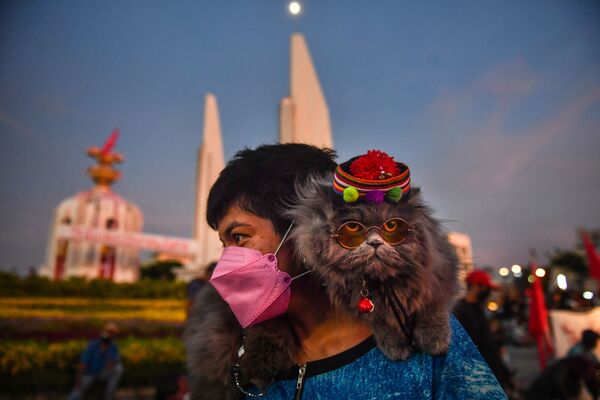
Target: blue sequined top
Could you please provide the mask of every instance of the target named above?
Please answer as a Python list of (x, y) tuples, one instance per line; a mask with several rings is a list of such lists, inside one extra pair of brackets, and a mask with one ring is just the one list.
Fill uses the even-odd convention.
[[(422, 353), (414, 354), (405, 361), (391, 361), (376, 347), (373, 337), (340, 355), (307, 363), (301, 390), (297, 390), (298, 367), (294, 378), (277, 380), (270, 385), (266, 393), (261, 399), (267, 400), (300, 399), (306, 400), (319, 399), (354, 399), (358, 400), (405, 399), (507, 399), (506, 395), (473, 343), (458, 321), (452, 315), (451, 320), (452, 336), (450, 346), (446, 354), (439, 356), (432, 356)], [(351, 353), (355, 357), (347, 359)]]

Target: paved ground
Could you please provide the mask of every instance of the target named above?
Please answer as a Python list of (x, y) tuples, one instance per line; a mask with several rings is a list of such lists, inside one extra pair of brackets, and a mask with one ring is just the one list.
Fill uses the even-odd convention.
[(520, 389), (527, 389), (538, 374), (539, 374), (540, 370), (536, 346), (521, 347), (511, 346), (506, 347), (510, 357), (510, 368), (516, 371), (515, 379), (516, 377), (516, 383)]

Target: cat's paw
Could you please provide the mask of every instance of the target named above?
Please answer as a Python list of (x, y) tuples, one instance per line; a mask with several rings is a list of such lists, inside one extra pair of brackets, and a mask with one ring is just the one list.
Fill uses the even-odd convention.
[(424, 352), (433, 355), (438, 355), (447, 352), (450, 343), (451, 333), (450, 327), (447, 320), (443, 320), (427, 324), (419, 324), (414, 331), (414, 338), (417, 349), (418, 348)]
[(380, 326), (380, 330), (374, 330), (375, 338), (379, 348), (389, 359), (396, 360), (405, 360), (410, 356), (414, 349), (406, 340), (403, 335), (395, 332), (391, 332), (388, 334), (383, 333)]

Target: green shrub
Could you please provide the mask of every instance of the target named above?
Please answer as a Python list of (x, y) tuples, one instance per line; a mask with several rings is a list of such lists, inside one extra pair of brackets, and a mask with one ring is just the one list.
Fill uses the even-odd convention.
[[(0, 318), (0, 340), (20, 340), (29, 339), (55, 341), (60, 341), (80, 339), (90, 339), (96, 337), (107, 321), (99, 319), (61, 319), (29, 318)], [(133, 320), (118, 320), (119, 337), (135, 336), (139, 338), (162, 337), (180, 337), (184, 331), (181, 323), (135, 319)]]
[(71, 278), (61, 281), (53, 281), (45, 277), (33, 276), (22, 278), (14, 274), (0, 271), (0, 292), (2, 296), (15, 297), (64, 297), (109, 298), (161, 298), (184, 299), (186, 295), (186, 283), (177, 281), (161, 281), (146, 279), (132, 283), (115, 283), (110, 281), (97, 279), (89, 280), (82, 278)]
[(176, 260), (165, 260), (161, 261), (155, 261), (141, 267), (140, 270), (140, 275), (142, 279), (158, 280), (163, 281), (174, 281), (176, 277), (175, 270), (183, 267), (182, 263)]

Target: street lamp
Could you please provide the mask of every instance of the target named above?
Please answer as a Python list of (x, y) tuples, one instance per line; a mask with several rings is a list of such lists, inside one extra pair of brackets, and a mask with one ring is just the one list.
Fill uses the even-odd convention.
[(566, 290), (567, 288), (567, 280), (565, 275), (563, 274), (558, 274), (556, 278), (557, 283), (558, 287), (562, 290)]

